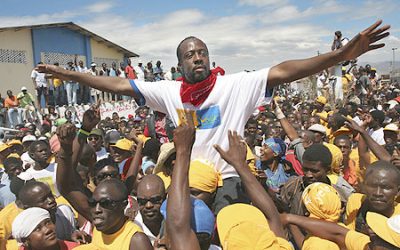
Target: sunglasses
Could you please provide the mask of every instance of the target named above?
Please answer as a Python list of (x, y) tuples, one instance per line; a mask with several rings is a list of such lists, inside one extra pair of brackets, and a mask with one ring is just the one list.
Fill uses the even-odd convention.
[(161, 204), (163, 201), (163, 197), (159, 196), (155, 196), (157, 197), (152, 197), (148, 199), (144, 198), (139, 198), (138, 196), (137, 201), (140, 206), (143, 206), (147, 204), (147, 202), (149, 202), (153, 204)]
[(104, 174), (100, 174), (95, 177), (99, 180), (103, 180), (109, 177), (112, 178), (117, 178), (119, 174), (117, 173), (102, 173)]
[(102, 208), (110, 210), (114, 209), (118, 204), (119, 203), (127, 201), (125, 200), (127, 199), (121, 200), (117, 200), (117, 201), (109, 199), (110, 198), (104, 198), (98, 201), (97, 202), (94, 198), (90, 198), (89, 197), (88, 202), (89, 207), (93, 208), (96, 207), (97, 204), (99, 204)]
[(97, 141), (101, 139), (99, 138), (101, 137), (91, 136), (87, 138), (88, 141), (92, 141), (93, 140)]

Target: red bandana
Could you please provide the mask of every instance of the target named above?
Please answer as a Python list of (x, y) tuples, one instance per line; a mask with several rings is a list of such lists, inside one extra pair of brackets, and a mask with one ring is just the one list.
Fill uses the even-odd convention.
[(181, 80), (183, 81), (181, 86), (180, 93), (182, 103), (190, 103), (196, 107), (202, 104), (207, 98), (211, 92), (215, 84), (217, 78), (218, 72), (221, 76), (225, 74), (225, 72), (222, 68), (218, 67), (211, 70), (211, 74), (203, 81), (192, 84), (187, 83), (185, 78), (177, 79), (178, 81)]

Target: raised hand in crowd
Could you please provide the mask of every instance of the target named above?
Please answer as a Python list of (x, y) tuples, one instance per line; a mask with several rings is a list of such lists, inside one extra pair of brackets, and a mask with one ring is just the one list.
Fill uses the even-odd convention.
[(370, 154), (368, 148), (371, 150), (378, 159), (386, 161), (391, 161), (391, 156), (387, 150), (382, 146), (377, 143), (368, 133), (366, 130), (366, 126), (371, 123), (372, 118), (370, 114), (366, 114), (365, 119), (363, 125), (359, 125), (353, 120), (347, 117), (342, 116), (346, 120), (345, 125), (350, 129), (355, 132), (359, 134), (358, 149), (362, 165), (366, 167), (371, 163)]
[(229, 146), (228, 150), (224, 150), (218, 145), (214, 145), (215, 148), (224, 160), (235, 168), (239, 175), (248, 195), (254, 206), (255, 206), (262, 211), (268, 221), (270, 227), (277, 237), (285, 238), (285, 235), (282, 224), (280, 220), (278, 211), (273, 201), (269, 195), (251, 172), (246, 161), (246, 144), (242, 137), (235, 131), (229, 131), (228, 134)]
[(186, 122), (177, 127), (174, 131), (173, 136), (176, 153), (176, 159), (173, 171), (171, 183), (169, 190), (167, 209), (166, 227), (171, 246), (171, 249), (200, 249), (199, 243), (195, 234), (191, 227), (191, 222), (192, 210), (188, 177), (192, 147), (195, 140), (195, 128), (192, 115), (186, 111), (185, 114), (186, 118)]

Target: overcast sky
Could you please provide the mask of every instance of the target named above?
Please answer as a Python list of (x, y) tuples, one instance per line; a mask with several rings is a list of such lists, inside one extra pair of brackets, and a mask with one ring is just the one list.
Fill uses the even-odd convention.
[(360, 1), (313, 0), (306, 1), (292, 0), (208, 0), (196, 1), (182, 0), (124, 1), (120, 0), (110, 1), (81, 1), (73, 0), (65, 1), (43, 0), (39, 1), (27, 0), (1, 0), (0, 17), (0, 27), (71, 21), (140, 55), (143, 62), (161, 60), (165, 69), (177, 64), (176, 47), (183, 38), (192, 35), (199, 37), (208, 45), (211, 59), (231, 73), (246, 69), (251, 70), (271, 66), (288, 59), (295, 59), (313, 56), (317, 54), (329, 51), (334, 32), (339, 29), (349, 39), (378, 19), (383, 19), (385, 23), (392, 25), (390, 37), (385, 39), (386, 47), (377, 51), (371, 52), (361, 58), (360, 61), (377, 62), (392, 60), (392, 47), (399, 47), (397, 58), (400, 58), (400, 18), (398, 12), (400, 8), (400, 0)]

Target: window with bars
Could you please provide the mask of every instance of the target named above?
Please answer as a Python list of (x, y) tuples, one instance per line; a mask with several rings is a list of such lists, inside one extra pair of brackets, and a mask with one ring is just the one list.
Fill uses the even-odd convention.
[[(65, 66), (67, 65), (69, 61), (74, 61), (75, 57), (75, 55), (71, 54), (58, 53), (54, 52), (41, 52), (41, 61), (44, 63), (49, 64), (53, 64), (57, 62), (58, 62), (60, 66)], [(77, 57), (77, 61), (78, 63), (81, 59), (84, 63), (85, 66), (86, 64), (86, 57), (81, 55), (78, 55)]]
[(27, 52), (24, 50), (3, 49), (0, 49), (0, 63), (7, 63), (26, 64), (27, 62)]

